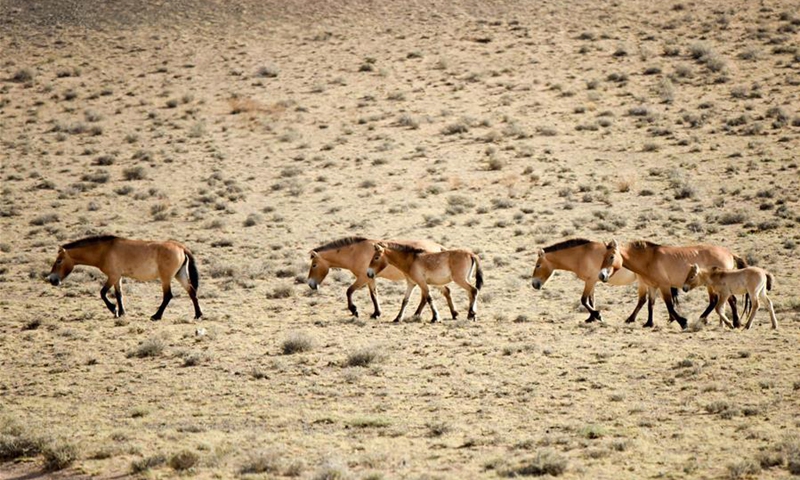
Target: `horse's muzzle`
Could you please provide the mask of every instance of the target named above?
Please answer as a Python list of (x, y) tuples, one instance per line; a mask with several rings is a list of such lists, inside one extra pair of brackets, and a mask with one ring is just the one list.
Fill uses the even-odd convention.
[(308, 279), (307, 284), (310, 288), (314, 290), (318, 290), (319, 289), (319, 285), (316, 280), (312, 279)]
[(683, 291), (685, 292), (689, 292), (690, 290), (690, 286), (686, 284), (684, 284), (682, 288)]
[(601, 269), (598, 278), (603, 282), (607, 282), (609, 279), (611, 275), (609, 274), (608, 269)]
[(60, 285), (61, 281), (59, 277), (58, 276), (54, 274), (50, 274), (47, 278), (51, 285), (56, 286)]
[(373, 279), (376, 277), (374, 269), (370, 268), (367, 269), (367, 274), (368, 278)]
[(537, 279), (533, 279), (532, 283), (532, 287), (537, 290), (539, 290), (542, 288), (542, 284), (541, 280)]

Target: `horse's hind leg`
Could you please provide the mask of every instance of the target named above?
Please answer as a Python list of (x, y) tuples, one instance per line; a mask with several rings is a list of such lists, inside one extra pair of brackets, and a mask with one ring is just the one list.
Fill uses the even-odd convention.
[(642, 327), (648, 328), (648, 327), (652, 328), (654, 325), (653, 318), (654, 306), (657, 294), (657, 290), (653, 288), (654, 289), (648, 289), (647, 297), (648, 311), (648, 319)]
[(157, 311), (151, 318), (151, 320), (156, 321), (161, 319), (166, 308), (170, 301), (173, 297), (171, 290), (171, 283), (168, 278), (165, 282), (162, 278), (162, 283), (163, 299), (161, 304)]
[(125, 313), (123, 302), (121, 286), (121, 278), (116, 281), (114, 285), (115, 296), (117, 304), (117, 316), (122, 317)]
[(458, 318), (458, 313), (455, 308), (451, 295), (451, 289), (447, 286), (441, 286), (440, 289), (444, 297), (446, 298), (448, 306), (450, 310), (451, 315), (454, 320)]
[(116, 282), (120, 278), (113, 278), (109, 276), (106, 281), (100, 292), (101, 298), (109, 310), (116, 318), (117, 314), (117, 309), (115, 305), (108, 300), (107, 294), (110, 289)]
[(176, 276), (176, 277), (184, 289), (185, 289), (193, 303), (194, 311), (194, 318), (199, 319), (202, 315), (197, 297), (197, 292), (191, 284), (188, 274), (188, 272), (185, 268), (181, 268)]
[(479, 290), (474, 286), (469, 283), (468, 278), (461, 279), (455, 280), (455, 283), (465, 290), (468, 294), (469, 298), (468, 320), (476, 320), (476, 311), (477, 297)]
[(760, 293), (767, 306), (769, 312), (772, 325), (772, 329), (777, 330), (778, 326), (777, 319), (774, 311), (773, 304), (767, 295), (766, 289)]
[(435, 305), (432, 297), (430, 293), (430, 290), (427, 284), (421, 282), (420, 286), (422, 297), (428, 303), (430, 307), (432, 312), (432, 316), (431, 323), (435, 323), (440, 321), (439, 313)]

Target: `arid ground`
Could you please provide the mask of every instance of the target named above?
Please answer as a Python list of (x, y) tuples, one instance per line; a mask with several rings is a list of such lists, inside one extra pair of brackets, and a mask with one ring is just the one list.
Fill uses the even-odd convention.
[[(0, 177), (0, 477), (300, 478), (319, 479), (457, 479), (549, 475), (564, 478), (784, 478), (800, 473), (800, 170), (800, 4), (796, 1), (519, 1), (218, 1), (206, 0), (85, 2), (3, 0), (0, 4)], [(537, 248), (573, 237), (723, 245), (776, 276), (773, 299), (781, 328), (774, 332), (762, 308), (751, 331), (727, 331), (712, 322), (681, 331), (658, 301), (654, 330), (623, 323), (635, 304), (635, 287), (597, 286), (596, 299), (606, 322), (587, 325), (579, 299), (583, 284), (567, 272), (557, 272), (540, 292), (529, 285)], [(333, 271), (317, 292), (305, 285), (309, 249), (349, 234), (380, 238), (423, 238), (479, 252), (487, 281), (478, 301), (478, 319), (428, 323), (429, 313), (393, 325), (405, 285), (379, 281), (384, 316), (375, 321), (366, 288), (354, 295), (363, 315), (353, 319), (344, 306), (350, 273)], [(78, 268), (60, 288), (45, 281), (60, 244), (97, 234), (183, 241), (199, 259), (202, 320), (193, 321), (190, 298), (179, 287), (161, 322), (149, 321), (162, 296), (158, 283), (124, 282), (127, 316), (115, 320), (98, 296), (104, 278), (97, 270)], [(678, 309), (695, 322), (707, 301), (702, 291), (685, 294)], [(466, 317), (466, 295), (456, 287), (456, 304)]]

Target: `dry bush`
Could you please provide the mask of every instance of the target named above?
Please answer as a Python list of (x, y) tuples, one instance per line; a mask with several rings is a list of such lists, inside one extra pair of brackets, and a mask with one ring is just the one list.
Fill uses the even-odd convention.
[(550, 450), (544, 450), (536, 453), (534, 457), (521, 461), (517, 466), (500, 471), (501, 475), (505, 477), (532, 476), (542, 476), (546, 475), (555, 476), (560, 476), (566, 471), (568, 463), (567, 459), (560, 453)]
[(345, 362), (345, 366), (350, 367), (367, 367), (374, 363), (384, 360), (384, 355), (382, 351), (376, 347), (364, 347), (351, 352), (348, 356)]
[(158, 337), (152, 337), (138, 344), (136, 349), (128, 352), (127, 357), (145, 358), (161, 356), (166, 346), (165, 341)]
[(62, 470), (72, 465), (79, 456), (78, 448), (72, 443), (65, 441), (54, 441), (45, 445), (42, 450), (42, 454), (44, 458), (44, 469), (47, 471), (57, 471)]
[(180, 471), (188, 470), (195, 466), (199, 461), (199, 456), (194, 452), (187, 450), (183, 450), (173, 455), (168, 462), (169, 466), (175, 470)]
[(289, 355), (309, 351), (313, 349), (315, 341), (307, 334), (300, 332), (296, 332), (290, 334), (283, 342), (281, 346), (281, 350), (284, 355)]
[(151, 469), (159, 467), (166, 464), (167, 460), (166, 456), (162, 454), (157, 454), (137, 460), (136, 460), (131, 463), (131, 473), (136, 474), (146, 472)]

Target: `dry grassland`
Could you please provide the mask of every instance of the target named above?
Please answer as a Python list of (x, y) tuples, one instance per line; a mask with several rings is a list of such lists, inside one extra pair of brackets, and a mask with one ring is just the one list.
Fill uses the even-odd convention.
[[(146, 477), (364, 479), (496, 478), (547, 475), (569, 478), (785, 478), (800, 471), (800, 261), (800, 173), (800, 6), (796, 1), (542, 2), (325, 2), (119, 1), (86, 8), (85, 2), (0, 2), (0, 456), (0, 478)], [(659, 300), (653, 331), (622, 323), (635, 304), (635, 288), (598, 286), (596, 297), (606, 323), (586, 325), (579, 301), (582, 283), (559, 271), (540, 292), (530, 289), (530, 276), (537, 248), (572, 237), (723, 245), (774, 274), (779, 331), (773, 332), (763, 309), (750, 332), (729, 332), (712, 324), (681, 333)], [(333, 271), (317, 293), (305, 286), (309, 248), (354, 233), (377, 238), (427, 238), (480, 253), (486, 277), (475, 322), (415, 320), (391, 324), (405, 286), (380, 282), (383, 319), (350, 318), (343, 297), (351, 274)], [(162, 295), (157, 283), (124, 282), (128, 316), (115, 320), (98, 299), (103, 277), (97, 270), (77, 269), (59, 289), (44, 282), (59, 244), (98, 233), (183, 241), (199, 259), (202, 321), (193, 322), (190, 299), (179, 288), (161, 323), (149, 321)], [(704, 293), (685, 295), (679, 310), (695, 321), (705, 304)], [(362, 312), (372, 312), (366, 288), (354, 296)], [(465, 317), (466, 295), (455, 288), (455, 301)]]

